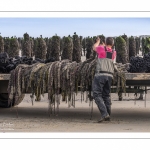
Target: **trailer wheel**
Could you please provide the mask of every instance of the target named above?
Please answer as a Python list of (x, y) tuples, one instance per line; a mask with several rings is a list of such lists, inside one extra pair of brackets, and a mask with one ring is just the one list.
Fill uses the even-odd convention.
[[(0, 93), (0, 107), (3, 108), (7, 108), (11, 107), (11, 105), (12, 104), (8, 105), (8, 93)], [(14, 107), (14, 102), (13, 100), (12, 107), (13, 105)]]

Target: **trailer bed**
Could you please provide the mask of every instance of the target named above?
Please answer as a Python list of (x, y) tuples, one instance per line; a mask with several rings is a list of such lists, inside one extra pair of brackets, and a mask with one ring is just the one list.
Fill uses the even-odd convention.
[[(126, 84), (127, 86), (130, 85), (134, 85), (145, 86), (149, 85), (150, 87), (150, 73), (125, 73), (126, 80)], [(10, 74), (0, 74), (0, 80), (9, 80), (10, 76)]]

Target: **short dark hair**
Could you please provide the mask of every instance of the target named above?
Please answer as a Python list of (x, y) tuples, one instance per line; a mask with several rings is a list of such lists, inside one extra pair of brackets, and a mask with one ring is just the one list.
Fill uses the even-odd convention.
[(114, 44), (114, 39), (111, 37), (107, 37), (106, 40), (106, 45), (110, 45), (113, 46)]

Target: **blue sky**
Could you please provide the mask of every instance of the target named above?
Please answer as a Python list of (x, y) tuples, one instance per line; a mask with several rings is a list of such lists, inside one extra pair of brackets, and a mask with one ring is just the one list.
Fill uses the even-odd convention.
[(105, 36), (117, 36), (121, 35), (125, 33), (128, 36), (150, 35), (150, 18), (0, 18), (0, 30), (1, 36), (6, 37), (16, 36), (19, 37), (23, 37), (23, 35), (26, 31), (30, 36), (34, 37), (38, 37), (41, 35), (44, 37), (51, 37), (56, 34), (59, 36), (66, 36), (71, 35), (75, 32), (80, 36), (86, 37), (89, 36), (94, 36), (102, 34)]

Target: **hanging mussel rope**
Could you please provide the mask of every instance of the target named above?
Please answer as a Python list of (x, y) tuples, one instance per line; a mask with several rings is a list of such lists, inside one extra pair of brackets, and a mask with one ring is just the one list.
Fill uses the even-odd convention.
[(8, 105), (14, 105), (14, 106), (19, 104), (23, 99), (25, 95), (26, 94), (22, 93), (22, 91), (23, 87), (22, 89), (23, 84), (22, 75), (25, 67), (29, 67), (29, 65), (24, 64), (20, 64), (20, 65), (16, 67), (17, 68), (11, 71), (11, 75), (9, 80), (8, 89)]
[(83, 55), (84, 56), (85, 56), (86, 48), (86, 38), (83, 38), (82, 43)]
[(0, 53), (4, 52), (4, 40), (0, 34)]
[(115, 49), (115, 44), (116, 46), (115, 42), (116, 44), (116, 38), (114, 37), (112, 37), (114, 41), (114, 43), (112, 47), (112, 49), (116, 50)]
[(45, 39), (44, 37), (44, 40), (46, 44), (47, 48), (48, 47), (49, 39), (47, 36)]
[(16, 37), (11, 37), (10, 40), (10, 46), (9, 57), (12, 57), (19, 56), (19, 43)]
[(35, 54), (34, 53), (34, 38), (30, 37), (31, 47), (31, 56), (32, 58)]
[(136, 44), (136, 55), (139, 54), (140, 46), (140, 38), (138, 37), (135, 38)]
[(136, 42), (133, 36), (132, 35), (129, 39), (129, 61), (132, 56), (136, 56)]
[(81, 36), (79, 36), (80, 41), (80, 45), (81, 57), (82, 55), (82, 45), (83, 37)]
[(93, 54), (93, 43), (94, 45), (93, 38), (91, 37), (87, 37), (86, 40), (86, 51), (87, 51), (86, 55), (86, 59), (89, 59)]
[(22, 38), (19, 37), (18, 40), (19, 45), (19, 49), (22, 50)]
[(37, 53), (38, 45), (38, 38), (34, 38), (34, 42), (33, 51), (34, 56), (38, 54), (35, 53)]
[(32, 54), (31, 53), (32, 49), (31, 51), (31, 41), (29, 35), (30, 34), (25, 33), (24, 36), (22, 50), (22, 56), (31, 57)]
[(128, 63), (128, 58), (126, 44), (125, 40), (120, 36), (116, 38), (115, 43), (115, 49), (117, 53), (117, 58), (116, 62), (118, 63), (122, 63), (123, 64)]
[(56, 35), (52, 37), (51, 42), (51, 47), (50, 51), (51, 57), (55, 58), (55, 60), (59, 61), (60, 59), (59, 60), (60, 50), (60, 38), (61, 37), (57, 36), (57, 33)]
[(144, 48), (144, 54), (148, 54), (146, 53), (150, 52), (150, 37), (146, 37), (144, 41), (144, 45), (143, 50)]
[(125, 40), (126, 44), (126, 50), (127, 58), (127, 62), (129, 62), (129, 40), (126, 34), (122, 35), (121, 37)]
[(144, 54), (144, 50), (145, 38), (143, 37), (141, 41), (142, 47), (142, 56)]
[(36, 45), (35, 58), (37, 58), (45, 60), (46, 58), (47, 48), (46, 43), (42, 37), (42, 36), (41, 34), (40, 38), (37, 38), (38, 42), (34, 44), (38, 44)]
[[(62, 60), (62, 54), (64, 46), (64, 39), (67, 37), (63, 36), (64, 37), (60, 38), (60, 54)], [(69, 35), (68, 37), (70, 37)]]
[(63, 40), (63, 47), (62, 51), (61, 60), (68, 59), (72, 61), (73, 45), (73, 43), (71, 37), (64, 37)]
[(80, 39), (76, 33), (77, 32), (74, 32), (73, 39), (73, 50), (72, 57), (72, 61), (76, 61), (77, 63), (81, 62), (81, 50)]
[(4, 40), (4, 52), (6, 52), (9, 56), (10, 50), (10, 41), (9, 37), (5, 37)]
[(51, 49), (51, 45), (52, 39), (50, 37), (49, 40), (47, 44), (47, 52), (46, 57), (47, 59), (51, 58), (51, 54), (52, 50)]

